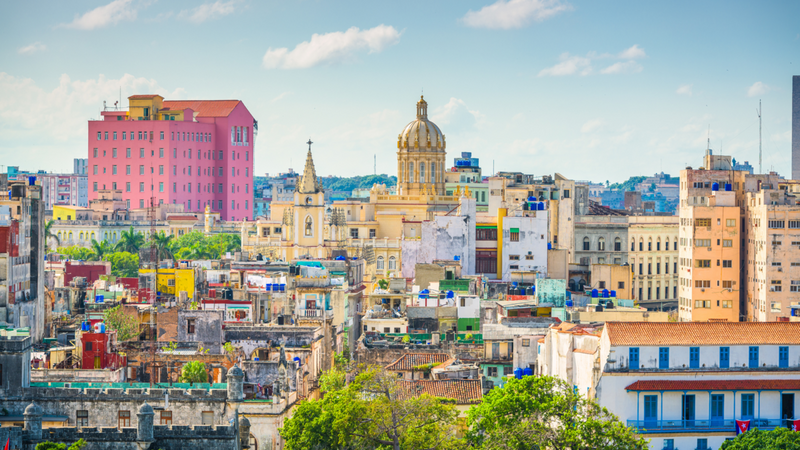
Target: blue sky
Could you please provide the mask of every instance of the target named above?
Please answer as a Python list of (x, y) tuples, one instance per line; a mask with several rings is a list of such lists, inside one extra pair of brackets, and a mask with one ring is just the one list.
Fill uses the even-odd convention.
[(758, 100), (763, 102), (763, 167), (790, 176), (791, 75), (800, 74), (800, 3), (785, 1), (753, 2), (714, 1), (622, 2), (507, 0), (364, 2), (222, 0), (202, 2), (154, 0), (0, 2), (0, 164), (52, 171), (70, 171), (73, 157), (86, 157), (86, 120), (98, 117), (104, 100), (111, 104), (121, 96), (154, 92), (171, 99), (242, 99), (258, 121), (256, 174), (302, 170), (307, 139), (311, 136), (318, 175), (351, 175), (373, 173), (373, 155), (377, 155), (377, 172), (396, 174), (396, 136), (415, 115), (415, 103), (423, 89), (431, 117), (447, 136), (448, 160), (467, 150), (480, 159), (484, 170), (516, 170), (541, 175), (556, 172), (577, 180), (612, 181), (663, 171), (675, 174), (687, 165), (699, 166), (710, 125), (712, 149), (758, 165)]

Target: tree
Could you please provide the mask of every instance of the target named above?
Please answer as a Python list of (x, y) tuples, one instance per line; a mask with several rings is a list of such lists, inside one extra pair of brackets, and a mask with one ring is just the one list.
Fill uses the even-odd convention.
[(138, 254), (139, 249), (143, 246), (145, 239), (144, 235), (135, 231), (132, 225), (128, 231), (122, 231), (119, 240), (115, 246), (115, 250)]
[(161, 231), (156, 234), (151, 235), (151, 241), (156, 247), (159, 259), (173, 259), (174, 257), (172, 249), (172, 245), (174, 242), (174, 236), (170, 234), (168, 235), (163, 231)]
[(724, 441), (719, 450), (769, 450), (773, 449), (790, 450), (800, 450), (800, 433), (784, 428), (777, 428), (770, 431), (763, 431), (758, 429), (754, 429), (738, 435), (735, 439), (728, 441)]
[(74, 260), (93, 260), (95, 257), (94, 253), (90, 249), (74, 245), (67, 247), (61, 247), (57, 248), (56, 252), (60, 254), (68, 257)]
[(139, 336), (139, 322), (137, 317), (125, 313), (121, 304), (112, 308), (108, 309), (104, 312), (104, 323), (108, 329), (116, 331), (118, 341), (128, 341)]
[(44, 229), (45, 249), (45, 253), (47, 253), (48, 244), (50, 239), (54, 239), (59, 246), (61, 244), (60, 239), (56, 234), (52, 232), (52, 227), (55, 221), (50, 219), (45, 225)]
[(120, 277), (138, 277), (139, 259), (138, 254), (134, 254), (127, 252), (116, 252), (108, 255), (107, 258), (112, 264), (111, 270), (113, 275)]
[(92, 245), (91, 250), (93, 255), (92, 260), (104, 260), (107, 255), (113, 252), (114, 248), (105, 240), (99, 242), (92, 238)]
[(191, 361), (183, 366), (181, 371), (180, 382), (189, 383), (208, 383), (208, 374), (204, 363), (200, 361)]
[(512, 379), (502, 387), (496, 387), (483, 397), (482, 402), (468, 410), (468, 423), (470, 430), (466, 439), (475, 447), (486, 450), (524, 450), (544, 448), (558, 450), (573, 449), (602, 449), (643, 450), (648, 448), (647, 442), (605, 409), (576, 392), (573, 387), (558, 378), (545, 376), (527, 376), (520, 379)]
[(80, 450), (86, 446), (87, 442), (83, 439), (79, 439), (79, 440), (67, 448), (66, 444), (62, 443), (55, 443), (48, 441), (40, 443), (36, 445), (35, 450)]
[(374, 449), (399, 450), (448, 449), (463, 448), (463, 441), (455, 437), (455, 419), (458, 413), (452, 401), (433, 397), (426, 394), (415, 396), (406, 391), (395, 374), (386, 372), (379, 368), (369, 368), (355, 375), (353, 382), (346, 384), (346, 374), (343, 370), (335, 369), (324, 375), (320, 384), (325, 396), (320, 400), (305, 400), (298, 407), (294, 415), (286, 421), (280, 432), (286, 443), (286, 450), (327, 449)]

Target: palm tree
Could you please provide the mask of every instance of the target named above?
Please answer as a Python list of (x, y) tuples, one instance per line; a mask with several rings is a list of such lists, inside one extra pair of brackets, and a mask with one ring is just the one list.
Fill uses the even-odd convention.
[(55, 221), (51, 220), (46, 223), (44, 228), (45, 248), (45, 253), (47, 253), (48, 246), (47, 244), (50, 238), (54, 239), (60, 247), (60, 240), (56, 233), (52, 233), (52, 227)]
[(151, 241), (155, 246), (158, 253), (159, 259), (174, 259), (173, 251), (174, 235), (167, 235), (164, 231), (160, 231), (160, 232), (151, 236)]
[(107, 255), (113, 252), (113, 247), (106, 241), (99, 242), (92, 238), (92, 252), (94, 257), (98, 260), (104, 260)]
[(125, 231), (121, 232), (120, 239), (116, 245), (115, 249), (118, 251), (126, 251), (134, 254), (138, 254), (139, 248), (142, 247), (145, 241), (144, 235), (136, 232), (132, 225), (129, 231)]
[(193, 244), (190, 248), (191, 259), (201, 260), (204, 259), (208, 259), (213, 257), (211, 252), (206, 244), (201, 242), (198, 242)]

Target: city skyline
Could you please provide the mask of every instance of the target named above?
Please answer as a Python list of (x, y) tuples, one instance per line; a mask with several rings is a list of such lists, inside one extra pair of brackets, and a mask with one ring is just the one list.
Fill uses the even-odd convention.
[[(687, 165), (699, 168), (709, 130), (712, 150), (758, 166), (758, 100), (763, 104), (763, 172), (774, 170), (791, 177), (791, 76), (797, 73), (792, 60), (800, 45), (800, 31), (791, 21), (800, 7), (790, 4), (723, 3), (652, 5), (619, 2), (612, 7), (577, 1), (517, 0), (455, 2), (413, 6), (305, 2), (296, 4), (262, 3), (235, 0), (200, 3), (105, 0), (50, 5), (33, 15), (23, 3), (0, 6), (5, 37), (0, 68), (0, 159), (6, 165), (18, 165), (27, 170), (68, 171), (74, 157), (86, 158), (87, 119), (99, 119), (102, 107), (136, 94), (159, 94), (169, 99), (242, 99), (259, 122), (254, 175), (301, 169), (305, 154), (304, 142), (311, 136), (319, 174), (348, 176), (372, 173), (375, 154), (378, 173), (396, 174), (397, 135), (414, 116), (414, 104), (424, 91), (432, 119), (447, 137), (448, 164), (464, 150), (481, 159), (485, 175), (494, 170), (517, 170), (538, 175), (559, 172), (572, 179), (622, 181), (634, 175), (664, 171), (674, 175)], [(624, 165), (611, 155), (624, 157)]]

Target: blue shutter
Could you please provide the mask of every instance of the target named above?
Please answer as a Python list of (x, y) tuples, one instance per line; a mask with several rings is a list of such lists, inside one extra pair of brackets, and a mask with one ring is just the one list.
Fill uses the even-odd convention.
[(634, 369), (639, 369), (639, 348), (637, 348), (631, 347), (633, 348), (629, 348), (629, 368), (633, 370)]
[(659, 369), (668, 369), (669, 367), (669, 348), (667, 347), (662, 347), (660, 348), (659, 349)]
[(720, 351), (719, 366), (721, 368), (729, 368), (730, 362), (730, 348), (728, 347), (720, 347)]
[(689, 367), (695, 369), (699, 368), (700, 363), (699, 362), (700, 359), (699, 354), (699, 347), (690, 347), (689, 363)]
[(759, 347), (755, 346), (751, 346), (750, 348), (749, 346), (749, 368), (758, 368), (759, 366)]
[(782, 368), (788, 368), (789, 366), (789, 347), (787, 346), (781, 346), (783, 347), (779, 347), (779, 367)]

